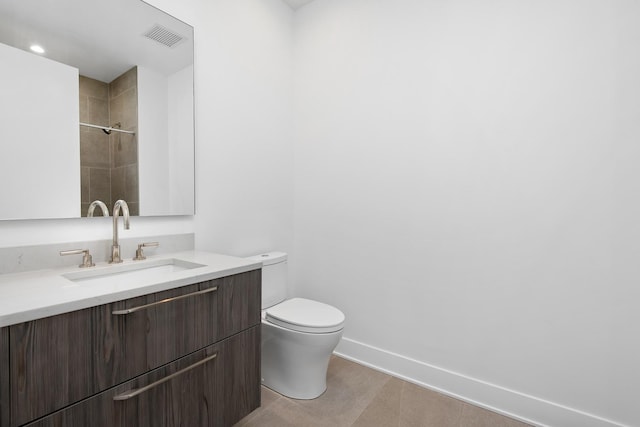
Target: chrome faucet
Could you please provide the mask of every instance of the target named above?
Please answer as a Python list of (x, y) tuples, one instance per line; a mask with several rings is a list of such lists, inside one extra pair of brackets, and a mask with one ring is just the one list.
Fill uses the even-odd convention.
[(96, 206), (100, 207), (102, 212), (103, 216), (107, 217), (109, 216), (109, 212), (107, 207), (105, 203), (99, 200), (96, 200), (90, 203), (87, 214), (87, 217), (93, 217)]
[(113, 233), (112, 252), (111, 259), (108, 263), (122, 263), (123, 261), (120, 255), (120, 248), (118, 238), (118, 219), (121, 209), (122, 209), (124, 229), (130, 229), (129, 216), (129, 211), (127, 203), (123, 200), (119, 200), (114, 204), (113, 211)]

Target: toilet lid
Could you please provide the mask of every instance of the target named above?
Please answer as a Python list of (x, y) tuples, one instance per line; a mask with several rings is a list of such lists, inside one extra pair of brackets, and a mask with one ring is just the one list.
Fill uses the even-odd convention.
[(345, 320), (345, 316), (340, 310), (330, 305), (302, 298), (292, 298), (267, 309), (266, 312), (266, 320), (285, 328), (302, 332), (319, 333), (325, 333), (334, 332), (342, 329)]

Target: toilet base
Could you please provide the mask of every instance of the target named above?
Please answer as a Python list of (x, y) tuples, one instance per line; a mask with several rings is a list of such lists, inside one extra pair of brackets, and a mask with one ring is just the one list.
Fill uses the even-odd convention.
[(296, 399), (314, 399), (325, 393), (327, 371), (330, 358), (342, 335), (342, 329), (336, 332), (315, 334), (290, 330), (263, 320), (262, 325), (262, 353), (261, 360), (262, 382), (265, 386), (285, 396)]

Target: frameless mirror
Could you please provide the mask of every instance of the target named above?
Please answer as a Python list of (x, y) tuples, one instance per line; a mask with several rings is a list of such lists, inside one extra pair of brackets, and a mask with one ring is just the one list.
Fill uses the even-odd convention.
[(118, 198), (128, 202), (131, 214), (147, 216), (194, 214), (193, 28), (175, 18), (140, 0), (0, 0), (0, 142), (3, 154), (0, 158), (0, 201), (0, 219), (74, 218), (86, 215), (90, 203), (99, 199), (111, 208)]

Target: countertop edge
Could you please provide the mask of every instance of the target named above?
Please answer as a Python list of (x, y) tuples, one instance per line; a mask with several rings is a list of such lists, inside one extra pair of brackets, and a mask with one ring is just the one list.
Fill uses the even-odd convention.
[[(216, 279), (255, 270), (262, 268), (262, 263), (241, 258), (218, 254), (196, 251), (190, 251), (174, 254), (165, 254), (156, 258), (178, 257), (195, 258), (201, 261), (203, 257), (221, 257), (227, 260), (237, 261), (237, 265), (218, 269), (210, 265), (203, 271), (193, 270), (193, 274), (160, 282), (146, 284), (133, 288), (120, 290), (115, 292), (107, 292), (90, 295), (80, 295), (75, 299), (58, 303), (53, 303), (49, 305), (35, 304), (33, 308), (4, 314), (0, 311), (0, 327), (6, 327), (17, 324), (97, 306), (149, 294)], [(53, 278), (69, 272), (69, 269), (57, 269), (49, 271)]]

